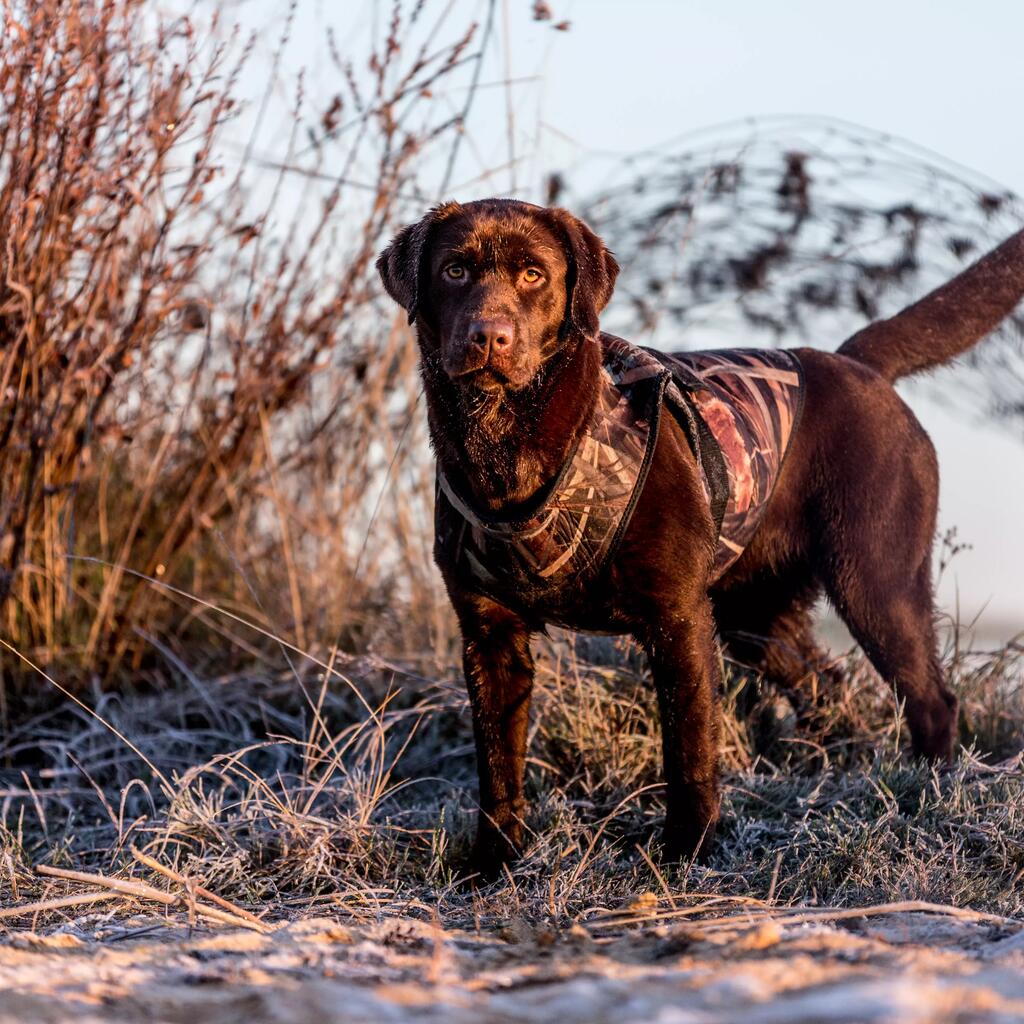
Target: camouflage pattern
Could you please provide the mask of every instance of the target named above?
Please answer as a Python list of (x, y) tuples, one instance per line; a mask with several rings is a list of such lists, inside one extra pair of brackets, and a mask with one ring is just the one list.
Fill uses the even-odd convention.
[(679, 367), (702, 385), (692, 390), (689, 399), (714, 436), (723, 457), (728, 475), (729, 491), (716, 554), (714, 577), (718, 577), (738, 558), (752, 538), (777, 481), (800, 415), (803, 396), (803, 372), (795, 355), (783, 350), (726, 349), (659, 356), (669, 367)]
[[(594, 582), (610, 559), (628, 523), (649, 469), (662, 408), (666, 401), (687, 431), (701, 467), (707, 501), (725, 507), (714, 572), (719, 576), (748, 543), (780, 471), (799, 412), (802, 377), (796, 358), (785, 352), (724, 351), (667, 355), (648, 351), (604, 334), (602, 380), (595, 410), (577, 446), (552, 484), (518, 520), (508, 520), (477, 511), (438, 469), (437, 545), (452, 555), (460, 572), (481, 592), (511, 606), (542, 610), (546, 621), (567, 622), (584, 589)], [(720, 481), (707, 471), (711, 454), (725, 466)], [(699, 416), (711, 431), (692, 428)], [(701, 451), (701, 436), (715, 451)]]

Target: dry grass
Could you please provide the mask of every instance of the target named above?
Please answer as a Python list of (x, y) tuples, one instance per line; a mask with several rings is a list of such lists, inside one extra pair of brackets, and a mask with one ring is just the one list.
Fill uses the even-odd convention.
[[(150, 579), (196, 591), (267, 626), (301, 648), (313, 634), (356, 648), (372, 638), (398, 579), (421, 616), (389, 623), (409, 641), (429, 626), (444, 641), (423, 528), (432, 494), (416, 409), (415, 347), (400, 318), (382, 314), (373, 262), (406, 201), (427, 202), (416, 181), (422, 162), (458, 140), (457, 121), (430, 95), (464, 65), (476, 29), (439, 5), (398, 7), (373, 52), (349, 56), (330, 50), (340, 92), (321, 105), (270, 69), (264, 99), (292, 88), (291, 138), (279, 139), (272, 171), (254, 153), (268, 131), (263, 104), (241, 105), (237, 87), (256, 40), (184, 17), (156, 21), (131, 0), (3, 0), (0, 75), (0, 618), (5, 638), (36, 662), (61, 666), (67, 682), (148, 669), (201, 640), (208, 661), (222, 666), (266, 647), (250, 634), (240, 644), (225, 621), (208, 624), (201, 609)], [(0, 722), (14, 713), (8, 705), (38, 691), (15, 658), (0, 660)], [(405, 52), (397, 41), (430, 17), (428, 43)], [(233, 156), (237, 134), (248, 133), (241, 156)], [(395, 485), (375, 508), (385, 480)], [(372, 515), (374, 545), (364, 545)]]

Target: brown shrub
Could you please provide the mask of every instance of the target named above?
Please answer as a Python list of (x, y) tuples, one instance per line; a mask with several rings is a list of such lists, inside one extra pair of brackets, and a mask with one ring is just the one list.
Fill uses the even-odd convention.
[[(417, 434), (414, 347), (400, 320), (384, 331), (374, 309), (373, 258), (385, 240), (401, 196), (415, 194), (416, 168), (430, 145), (443, 145), (458, 123), (430, 115), (429, 88), (462, 63), (475, 26), (447, 33), (453, 42), (406, 56), (397, 42), (406, 28), (398, 9), (370, 62), (369, 86), (335, 53), (339, 80), (346, 88), (310, 118), (300, 80), (287, 153), (269, 164), (254, 155), (262, 114), (248, 115), (234, 99), (251, 46), (215, 23), (199, 29), (186, 16), (159, 21), (132, 0), (5, 0), (0, 83), (0, 613), (4, 637), (27, 658), (108, 673), (126, 661), (142, 666), (152, 637), (172, 647), (186, 643), (196, 620), (212, 614), (166, 586), (197, 592), (302, 649), (313, 632), (357, 645), (366, 635), (363, 610), (391, 602), (390, 584), (399, 571), (426, 617), (404, 626), (422, 631), (435, 606), (425, 572), (429, 480), (409, 436)], [(204, 632), (204, 662), (262, 643), (222, 617)], [(383, 480), (403, 474), (405, 502), (373, 508)], [(237, 168), (227, 167), (231, 129), (252, 129)], [(316, 123), (312, 164), (300, 160), (296, 136), (303, 124)], [(357, 160), (372, 188), (356, 189), (348, 177)], [(0, 667), (9, 681), (21, 663), (6, 649)], [(373, 546), (364, 543), (368, 518), (376, 513)], [(304, 182), (297, 199), (289, 182)]]

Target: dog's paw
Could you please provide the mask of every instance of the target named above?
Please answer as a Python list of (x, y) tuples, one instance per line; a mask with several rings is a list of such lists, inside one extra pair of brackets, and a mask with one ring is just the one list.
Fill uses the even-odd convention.
[(717, 819), (713, 819), (698, 829), (691, 826), (673, 827), (666, 825), (662, 834), (662, 861), (667, 864), (687, 865), (691, 863), (706, 863), (712, 852), (717, 824)]
[(489, 884), (499, 878), (503, 873), (506, 866), (515, 862), (520, 857), (520, 846), (519, 837), (490, 829), (480, 829), (472, 849), (464, 865), (463, 875), (469, 887), (478, 887)]
[(928, 708), (907, 709), (912, 739), (912, 749), (914, 756), (921, 757), (938, 764), (951, 764), (955, 755), (959, 715), (959, 702), (957, 697), (947, 690), (942, 690)]

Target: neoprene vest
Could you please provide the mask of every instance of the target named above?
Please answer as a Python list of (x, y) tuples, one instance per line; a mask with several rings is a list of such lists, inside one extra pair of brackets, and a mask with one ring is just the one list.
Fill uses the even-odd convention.
[(668, 355), (647, 350), (602, 334), (602, 386), (590, 421), (559, 473), (517, 521), (477, 511), (438, 470), (436, 543), (480, 592), (514, 607), (524, 602), (553, 622), (566, 621), (584, 590), (596, 581), (612, 558), (641, 493), (652, 458), (663, 408), (667, 405), (685, 431), (701, 471), (702, 484), (718, 533), (713, 579), (720, 577), (750, 542), (777, 481), (801, 414), (804, 376), (797, 357), (788, 351), (728, 349)]

